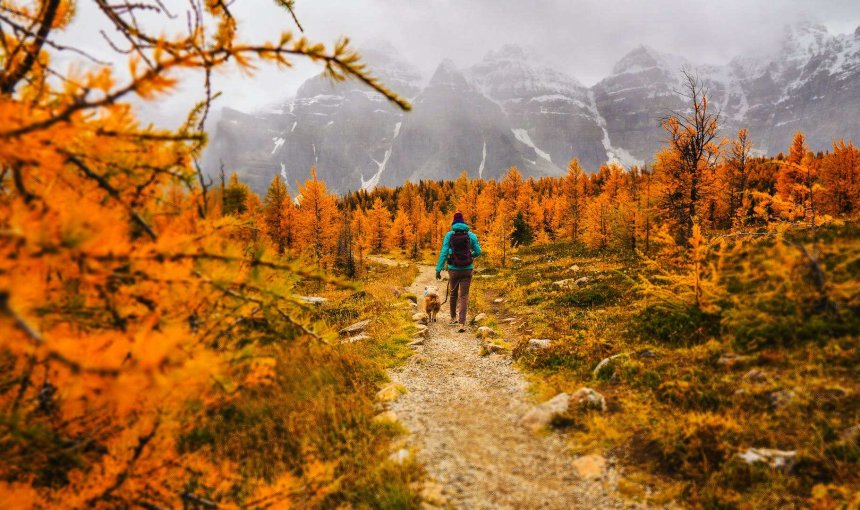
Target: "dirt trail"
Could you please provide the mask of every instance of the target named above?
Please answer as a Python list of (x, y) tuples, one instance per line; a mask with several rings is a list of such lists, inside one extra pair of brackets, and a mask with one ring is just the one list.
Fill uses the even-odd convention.
[[(455, 327), (448, 325), (447, 303), (437, 323), (431, 324), (429, 338), (403, 369), (393, 373), (391, 378), (409, 391), (391, 404), (391, 408), (412, 434), (409, 440), (432, 477), (442, 486), (448, 502), (458, 508), (496, 509), (501, 508), (546, 508), (555, 509), (584, 508), (625, 508), (625, 504), (611, 495), (615, 474), (611, 469), (602, 480), (588, 481), (578, 479), (571, 466), (572, 459), (560, 434), (534, 435), (519, 425), (518, 420), (536, 403), (527, 395), (527, 382), (512, 365), (508, 355), (479, 356), (479, 342), (471, 332), (457, 333)], [(419, 275), (410, 290), (420, 298), (426, 285), (435, 285), (433, 267), (421, 266)]]

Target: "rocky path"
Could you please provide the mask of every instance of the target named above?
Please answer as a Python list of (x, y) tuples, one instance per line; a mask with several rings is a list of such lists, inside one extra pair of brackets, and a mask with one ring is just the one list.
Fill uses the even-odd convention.
[[(615, 474), (611, 469), (595, 479), (581, 479), (572, 465), (574, 458), (566, 449), (563, 437), (558, 434), (533, 434), (517, 422), (536, 403), (527, 395), (527, 384), (522, 374), (512, 367), (509, 355), (479, 356), (479, 340), (470, 332), (457, 334), (456, 328), (447, 324), (447, 312), (443, 309), (438, 323), (431, 324), (429, 337), (404, 368), (391, 374), (394, 381), (409, 391), (391, 403), (391, 409), (411, 432), (410, 443), (417, 451), (418, 458), (442, 488), (447, 502), (455, 507), (472, 509), (527, 508), (565, 509), (576, 508), (624, 508), (625, 504), (611, 495)], [(435, 285), (433, 267), (423, 266), (410, 290), (420, 298), (426, 285)]]

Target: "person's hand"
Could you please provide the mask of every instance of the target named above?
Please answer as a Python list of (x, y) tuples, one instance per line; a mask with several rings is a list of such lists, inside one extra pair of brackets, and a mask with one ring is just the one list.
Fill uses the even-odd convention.
[(436, 271), (435, 278), (436, 276), (436, 280), (441, 280), (442, 276), (441, 275), (441, 271)]

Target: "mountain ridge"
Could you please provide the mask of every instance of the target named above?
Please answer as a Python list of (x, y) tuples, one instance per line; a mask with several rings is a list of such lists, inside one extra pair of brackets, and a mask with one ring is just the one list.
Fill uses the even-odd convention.
[(454, 178), (465, 169), (470, 175), (496, 179), (514, 164), (527, 176), (559, 175), (574, 157), (591, 171), (609, 160), (628, 166), (648, 163), (664, 139), (658, 120), (670, 110), (683, 109), (681, 69), (696, 73), (722, 115), (722, 135), (729, 136), (741, 127), (749, 128), (757, 151), (771, 155), (786, 148), (794, 131), (803, 129), (813, 150), (826, 150), (837, 137), (860, 140), (860, 33), (831, 35), (824, 26), (800, 24), (787, 27), (778, 47), (766, 53), (739, 55), (722, 65), (695, 65), (687, 58), (638, 44), (615, 63), (611, 73), (591, 87), (541, 61), (519, 46), (509, 45), (487, 52), (481, 61), (462, 69), (445, 58), (428, 79), (388, 44), (380, 41), (363, 51), (366, 61), (382, 81), (413, 101), (414, 111), (405, 115), (359, 82), (332, 83), (317, 76), (306, 81), (279, 109), (249, 115), (225, 108), (215, 128), (212, 145), (204, 156), (204, 168), (214, 173), (223, 161), (227, 170), (236, 170), (256, 191), (262, 191), (277, 172), (289, 182), (306, 178), (310, 166), (317, 166), (318, 175), (339, 192), (380, 185), (397, 185), (406, 180)]

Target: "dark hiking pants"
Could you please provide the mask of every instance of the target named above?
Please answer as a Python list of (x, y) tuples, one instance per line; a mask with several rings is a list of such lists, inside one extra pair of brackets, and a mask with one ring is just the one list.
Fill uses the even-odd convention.
[(452, 320), (456, 320), (459, 311), (459, 323), (465, 326), (469, 292), (473, 270), (449, 270), (450, 300), (450, 313)]

